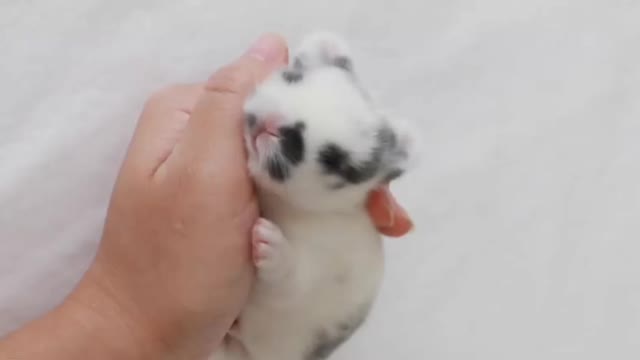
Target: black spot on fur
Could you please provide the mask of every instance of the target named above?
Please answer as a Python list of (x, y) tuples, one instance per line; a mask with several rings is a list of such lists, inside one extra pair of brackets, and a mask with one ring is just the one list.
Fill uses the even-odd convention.
[(403, 175), (404, 171), (400, 169), (391, 169), (385, 176), (383, 180), (384, 183), (387, 183), (392, 181), (398, 178)]
[(374, 177), (379, 166), (380, 156), (378, 152), (374, 150), (370, 159), (359, 163), (354, 161), (350, 153), (346, 150), (338, 145), (330, 142), (321, 149), (318, 156), (318, 160), (326, 173), (337, 176), (346, 182), (352, 184), (357, 184), (368, 180)]
[(281, 127), (279, 131), (281, 138), (280, 143), (282, 155), (294, 166), (304, 160), (305, 150), (304, 138), (302, 134), (305, 128), (305, 124), (301, 122), (298, 122), (292, 126)]
[(292, 68), (296, 70), (301, 71), (304, 69), (304, 65), (302, 60), (300, 57), (296, 57), (293, 62), (292, 67)]
[(300, 82), (303, 78), (303, 73), (301, 70), (297, 70), (293, 69), (295, 70), (286, 70), (282, 72), (282, 76), (285, 81), (290, 84), (296, 83)]
[(305, 144), (303, 134), (302, 134), (306, 127), (301, 120), (290, 126), (284, 126), (279, 128), (279, 135), (280, 153), (269, 157), (266, 164), (266, 169), (271, 178), (276, 181), (283, 182), (287, 180), (291, 175), (292, 167), (303, 161), (305, 156)]
[(382, 126), (379, 130), (377, 134), (378, 142), (378, 146), (387, 149), (392, 149), (397, 147), (397, 138), (395, 133), (392, 129), (387, 126)]
[(333, 65), (346, 71), (351, 72), (353, 71), (353, 65), (351, 59), (345, 56), (339, 56), (333, 59)]
[(378, 135), (379, 146), (382, 150), (384, 155), (382, 161), (384, 166), (383, 169), (384, 173), (383, 182), (389, 182), (398, 178), (403, 175), (404, 171), (399, 165), (406, 160), (408, 156), (406, 147), (399, 144), (396, 133), (391, 128), (384, 126), (379, 130)]
[(341, 180), (332, 188), (337, 190), (349, 184), (358, 184), (370, 180), (377, 175), (380, 175), (383, 182), (390, 181), (400, 176), (403, 172), (396, 165), (407, 157), (406, 150), (399, 146), (397, 137), (394, 131), (386, 126), (382, 126), (376, 134), (376, 143), (367, 160), (355, 161), (349, 151), (334, 143), (327, 143), (319, 152), (318, 161), (326, 174), (337, 176)]
[(253, 128), (256, 125), (257, 121), (257, 117), (255, 114), (251, 113), (247, 113), (246, 115), (245, 113), (245, 120), (249, 128)]
[(307, 360), (322, 360), (326, 359), (343, 343), (348, 339), (346, 337), (336, 336), (331, 337), (326, 331), (322, 331), (317, 334), (316, 343), (315, 347), (312, 349), (306, 359)]
[(318, 331), (313, 345), (311, 349), (306, 355), (305, 360), (322, 360), (326, 359), (341, 345), (350, 338), (353, 334), (363, 323), (369, 311), (369, 306), (364, 306), (356, 311), (354, 315), (342, 322), (337, 324), (333, 329), (325, 329)]
[(290, 171), (289, 166), (282, 159), (275, 157), (270, 157), (267, 162), (267, 171), (271, 178), (276, 181), (280, 182), (284, 182), (290, 175)]

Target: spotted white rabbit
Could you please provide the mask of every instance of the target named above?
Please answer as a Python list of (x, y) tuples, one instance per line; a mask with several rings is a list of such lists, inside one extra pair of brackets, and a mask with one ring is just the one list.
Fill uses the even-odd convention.
[(353, 60), (344, 41), (330, 33), (314, 33), (306, 38), (294, 54), (290, 65), (276, 72), (261, 84), (245, 104), (246, 142), (250, 172), (256, 183), (263, 217), (254, 225), (252, 240), (253, 260), (257, 269), (257, 279), (249, 302), (212, 360), (324, 360), (357, 330), (364, 321), (375, 298), (383, 270), (383, 252), (381, 237), (369, 218), (364, 206), (367, 195), (372, 189), (402, 174), (413, 151), (409, 135), (392, 120), (379, 113), (356, 77)]

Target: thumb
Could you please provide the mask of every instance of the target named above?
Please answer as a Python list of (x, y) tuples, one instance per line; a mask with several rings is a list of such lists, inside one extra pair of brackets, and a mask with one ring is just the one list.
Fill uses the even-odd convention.
[(367, 209), (371, 217), (379, 232), (388, 237), (400, 237), (405, 235), (413, 229), (413, 222), (405, 210), (400, 206), (391, 193), (388, 184), (371, 192), (367, 202)]
[(237, 157), (238, 162), (244, 160), (244, 150), (242, 141), (243, 105), (245, 99), (255, 88), (257, 84), (263, 80), (274, 70), (286, 64), (288, 54), (285, 40), (278, 35), (266, 34), (253, 44), (247, 52), (234, 62), (213, 74), (208, 81), (204, 92), (200, 97), (193, 111), (183, 136), (176, 148), (178, 152), (187, 157), (187, 162), (196, 166), (205, 166), (221, 156), (228, 159)]

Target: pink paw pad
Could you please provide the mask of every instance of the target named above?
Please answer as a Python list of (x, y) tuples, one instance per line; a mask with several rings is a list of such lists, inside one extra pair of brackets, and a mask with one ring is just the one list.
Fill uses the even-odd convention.
[(273, 257), (281, 241), (282, 236), (278, 228), (273, 223), (261, 217), (255, 224), (253, 228), (252, 239), (252, 256), (254, 265), (260, 268), (267, 261)]

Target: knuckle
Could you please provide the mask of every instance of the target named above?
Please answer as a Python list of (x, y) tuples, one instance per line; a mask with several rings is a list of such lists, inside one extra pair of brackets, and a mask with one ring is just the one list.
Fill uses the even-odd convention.
[(247, 70), (237, 66), (226, 66), (212, 75), (207, 84), (206, 89), (212, 92), (233, 94), (238, 95), (243, 93), (245, 89), (252, 85), (253, 81), (251, 74)]
[(181, 91), (183, 91), (183, 86), (175, 84), (174, 85), (170, 85), (160, 89), (151, 94), (151, 95), (147, 100), (144, 107), (152, 107), (164, 104), (169, 100), (180, 94)]

